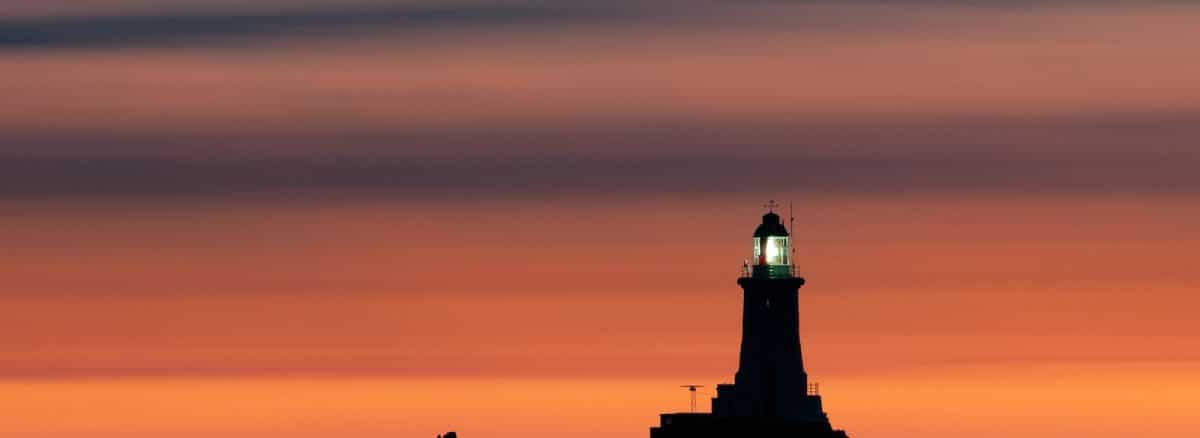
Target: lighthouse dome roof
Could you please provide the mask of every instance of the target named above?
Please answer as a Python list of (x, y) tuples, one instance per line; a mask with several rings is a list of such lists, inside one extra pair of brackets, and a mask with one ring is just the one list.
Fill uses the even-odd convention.
[(756, 229), (753, 237), (778, 236), (790, 236), (786, 228), (781, 222), (779, 215), (773, 212), (769, 212), (763, 215), (762, 222)]

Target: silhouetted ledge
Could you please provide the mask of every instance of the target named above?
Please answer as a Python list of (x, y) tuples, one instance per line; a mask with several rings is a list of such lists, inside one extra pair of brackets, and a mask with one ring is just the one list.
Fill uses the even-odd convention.
[(669, 413), (660, 415), (660, 426), (651, 428), (650, 438), (806, 438), (849, 438), (844, 431), (834, 429), (826, 422), (790, 422), (771, 417), (731, 417), (715, 416), (710, 413)]

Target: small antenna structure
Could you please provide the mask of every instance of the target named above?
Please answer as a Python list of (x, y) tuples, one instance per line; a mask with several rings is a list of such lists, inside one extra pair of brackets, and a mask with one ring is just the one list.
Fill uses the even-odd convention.
[(794, 234), (794, 214), (793, 205), (791, 201), (789, 201), (789, 226), (788, 228), (789, 234)]
[(705, 387), (702, 385), (681, 385), (680, 388), (685, 388), (689, 391), (690, 397), (690, 412), (695, 414), (697, 406), (697, 389)]
[(793, 203), (789, 200), (789, 221), (788, 232), (791, 236), (791, 243), (790, 247), (791, 253), (789, 256), (789, 261), (793, 268), (796, 264), (795, 260), (796, 246), (796, 239), (797, 237), (794, 228), (794, 216)]

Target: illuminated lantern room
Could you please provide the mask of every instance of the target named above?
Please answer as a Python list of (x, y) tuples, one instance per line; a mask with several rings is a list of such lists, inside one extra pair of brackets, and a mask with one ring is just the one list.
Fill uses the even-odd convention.
[(790, 238), (787, 228), (781, 223), (779, 215), (771, 211), (763, 215), (762, 222), (754, 231), (753, 260), (750, 273), (752, 278), (793, 278), (792, 262), (790, 258)]

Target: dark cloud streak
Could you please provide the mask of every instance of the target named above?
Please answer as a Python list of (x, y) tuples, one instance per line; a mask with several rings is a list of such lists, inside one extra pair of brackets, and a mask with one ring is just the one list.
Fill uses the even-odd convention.
[[(706, 31), (730, 25), (759, 13), (790, 30), (853, 32), (913, 30), (928, 28), (931, 24), (918, 13), (896, 14), (910, 7), (920, 7), (932, 10), (977, 9), (1003, 9), (1027, 11), (1061, 7), (1124, 7), (1188, 3), (1177, 0), (1126, 1), (1034, 0), (986, 0), (982, 1), (926, 0), (887, 1), (879, 0), (807, 0), (761, 0), (749, 2), (645, 2), (620, 0), (607, 2), (556, 1), (517, 1), (471, 4), (412, 4), (400, 6), (348, 6), (255, 12), (242, 10), (147, 14), (121, 13), (0, 18), (0, 50), (154, 47), (227, 47), (254, 40), (296, 37), (342, 37), (390, 31), (472, 28), (482, 26), (520, 26), (526, 30), (548, 25), (572, 26), (591, 22), (619, 25), (605, 28), (610, 31), (638, 22), (673, 24), (692, 21)], [(763, 24), (753, 19), (745, 23)]]
[(228, 155), (243, 157), (316, 154), (443, 157), (486, 156), (500, 150), (513, 155), (566, 154), (597, 156), (631, 156), (683, 154), (787, 157), (797, 153), (810, 156), (857, 155), (876, 157), (902, 157), (911, 153), (972, 158), (988, 157), (1006, 160), (1028, 157), (1056, 160), (1083, 159), (1116, 161), (1153, 159), (1200, 161), (1194, 138), (1200, 138), (1200, 111), (1130, 112), (1029, 117), (989, 116), (839, 119), (735, 119), (700, 120), (652, 116), (642, 120), (589, 120), (549, 123), (465, 123), (440, 126), (381, 125), (377, 123), (292, 123), (271, 125), (162, 123), (131, 129), (55, 129), (38, 126), (3, 126), (7, 147), (0, 147), (0, 157), (83, 158), (166, 156), (173, 157), (206, 157)]
[(877, 158), (871, 156), (750, 158), (730, 156), (693, 156), (603, 159), (562, 156), (476, 157), (457, 159), (348, 158), (187, 160), (170, 158), (36, 159), (0, 159), (0, 199), (19, 200), (73, 199), (109, 200), (118, 199), (159, 201), (209, 199), (298, 199), (321, 197), (424, 199), (449, 197), (526, 198), (573, 196), (700, 196), (769, 190), (844, 193), (899, 193), (936, 194), (986, 193), (1031, 195), (1065, 193), (1193, 193), (1200, 189), (1200, 175), (1193, 173), (1194, 163), (1159, 160), (1123, 161), (985, 159), (949, 156), (925, 156)]
[(551, 23), (566, 24), (619, 18), (619, 11), (613, 8), (555, 7), (551, 6), (517, 5), (453, 6), (404, 6), (342, 8), (338, 9), (270, 12), (189, 13), (152, 15), (128, 15), (0, 18), (0, 49), (20, 49), (184, 46), (220, 45), (249, 38), (342, 35), (353, 33), (441, 28), (460, 28), (474, 26), (531, 25)]

